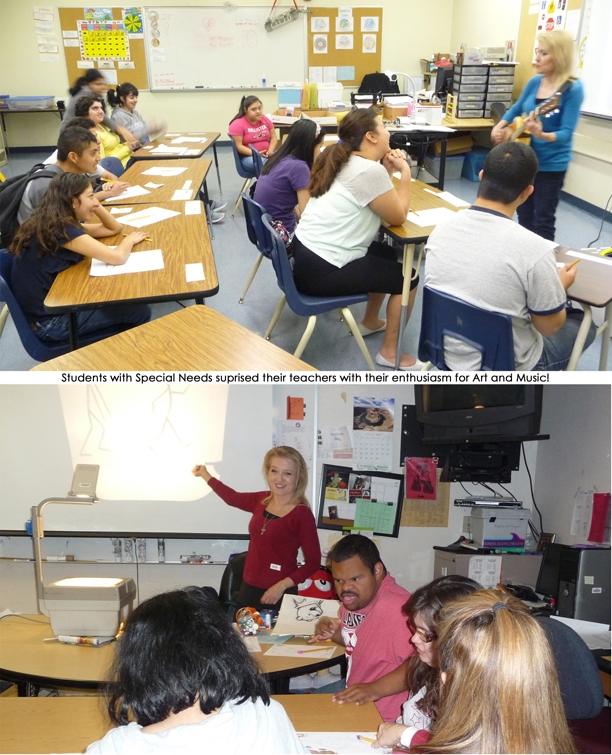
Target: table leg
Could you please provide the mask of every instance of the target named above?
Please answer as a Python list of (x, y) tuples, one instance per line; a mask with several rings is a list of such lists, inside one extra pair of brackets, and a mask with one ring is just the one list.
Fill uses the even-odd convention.
[(444, 190), (445, 170), (445, 166), (447, 153), (447, 144), (448, 138), (446, 135), (442, 140), (440, 167), (438, 184), (438, 188), (442, 191)]
[(217, 174), (219, 187), (219, 191), (221, 195), (223, 194), (220, 175), (218, 159), (216, 142), (214, 142), (213, 145), (214, 160)]
[(582, 306), (584, 310), (584, 316), (579, 329), (571, 354), (570, 359), (566, 368), (566, 371), (574, 371), (581, 355), (582, 354), (587, 335), (592, 321), (592, 311), (590, 305), (582, 303)]
[(21, 681), (16, 683), (17, 685), (18, 697), (34, 697), (38, 696), (40, 688), (38, 685), (28, 682)]
[(410, 293), (410, 286), (412, 274), (412, 267), (415, 249), (415, 244), (404, 244), (403, 269), (403, 273), (404, 277), (401, 304), (401, 308), (399, 330), (395, 366), (395, 370), (398, 370), (402, 351), (401, 348), (405, 325)]
[(76, 312), (69, 312), (69, 332), (70, 348), (72, 351), (79, 348), (78, 339), (78, 328), (77, 321)]
[(600, 354), (599, 371), (605, 371), (607, 368), (610, 340), (612, 336), (612, 301), (605, 307), (605, 315), (604, 328), (601, 335), (602, 339)]
[(273, 680), (269, 680), (270, 690), (273, 695), (285, 694), (289, 694), (290, 691), (289, 686), (290, 680), (287, 676)]
[(202, 192), (204, 199), (204, 203), (206, 215), (210, 233), (211, 240), (215, 239), (212, 221), (212, 215), (209, 203), (209, 198), (206, 179), (203, 185)]

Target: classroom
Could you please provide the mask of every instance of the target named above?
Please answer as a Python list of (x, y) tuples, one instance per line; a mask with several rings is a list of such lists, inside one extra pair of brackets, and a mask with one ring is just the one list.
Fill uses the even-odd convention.
[[(253, 658), (252, 699), (267, 694), (261, 683), (263, 673), (274, 699), (258, 732), (278, 730), (277, 739), (248, 739), (253, 716), (264, 715), (255, 702), (232, 708), (243, 739), (221, 714), (173, 721), (165, 731), (193, 733), (167, 742), (167, 752), (191, 751), (206, 744), (216, 752), (366, 752), (376, 737), (380, 745), (409, 744), (415, 728), (426, 738), (411, 741), (417, 748), (440, 742), (449, 713), (443, 693), (428, 720), (408, 726), (406, 672), (378, 697), (373, 682), (402, 664), (416, 647), (420, 664), (436, 676), (435, 636), (443, 659), (454, 605), (468, 607), (489, 627), (507, 613), (530, 638), (524, 683), (536, 683), (540, 719), (561, 684), (554, 752), (605, 752), (610, 745), (610, 577), (611, 395), (609, 385), (365, 386), (360, 384), (279, 386), (176, 385), (151, 381), (143, 385), (28, 384), (0, 385), (0, 678), (0, 752), (81, 752), (112, 729), (101, 698), (110, 665), (137, 632), (145, 646), (154, 626), (174, 627), (187, 598), (200, 611), (185, 639), (185, 653), (205, 653), (200, 668), (216, 662), (207, 655), (208, 625), (230, 626), (214, 613), (234, 613), (247, 589), (250, 609), (236, 617), (251, 653), (233, 673), (245, 680)], [(115, 659), (113, 677), (139, 726), (115, 718), (125, 739), (96, 745), (92, 752), (162, 751), (158, 735), (169, 722), (144, 714), (150, 682), (143, 669), (139, 685), (144, 699), (129, 697), (121, 685), (134, 670)], [(247, 549), (283, 575), (286, 543), (273, 534), (292, 514), (308, 518), (315, 546), (301, 529), (300, 587), (291, 579), (252, 588)], [(471, 710), (477, 693), (495, 701), (500, 717), (509, 712), (491, 684), (506, 684), (503, 648), (509, 635), (495, 652), (498, 670), (463, 707)], [(470, 752), (535, 752), (546, 747), (546, 725), (536, 741), (485, 745), (476, 733)], [(255, 621), (253, 604), (282, 605), (277, 622), (299, 636), (285, 640)], [(450, 606), (433, 625), (422, 587), (439, 578), (450, 592), (437, 600)], [(126, 625), (119, 643), (83, 627), (120, 618)], [(316, 627), (298, 618), (300, 604), (318, 612)], [(216, 655), (233, 668), (224, 651), (237, 637), (229, 630)], [(270, 503), (260, 512), (262, 481), (263, 457)], [(389, 654), (368, 677), (363, 662), (378, 655)], [(284, 511), (296, 489), (309, 504)], [(330, 637), (339, 605), (347, 628)], [(91, 580), (125, 584), (120, 598), (110, 589)], [(73, 644), (85, 636), (107, 642), (96, 647)], [(168, 656), (164, 683), (172, 690), (173, 662)], [(61, 587), (70, 578), (81, 578), (89, 587)], [(154, 661), (170, 634), (155, 638)], [(415, 615), (400, 611), (410, 593), (411, 601)], [(521, 644), (513, 640), (515, 677)], [(457, 658), (450, 652), (448, 690)], [(166, 611), (157, 625), (147, 610)], [(563, 666), (577, 657), (587, 670)], [(283, 530), (284, 541), (296, 542), (294, 530)], [(296, 569), (296, 551), (289, 545), (291, 570)], [(478, 639), (471, 638), (470, 656), (477, 656)], [(194, 711), (182, 702), (177, 717)], [(366, 553), (373, 553), (376, 563), (366, 568)], [(342, 602), (331, 600), (334, 583)], [(515, 585), (528, 592), (508, 596)], [(201, 645), (189, 650), (192, 633)], [(570, 674), (571, 693), (562, 683)], [(354, 563), (366, 571), (357, 578)], [(244, 652), (242, 639), (233, 654)]]
[[(362, 0), (342, 9), (348, 26), (365, 17), (378, 32), (352, 52), (357, 66), (344, 65), (348, 51), (313, 55), (311, 25), (316, 19), (333, 20), (339, 5), (331, 0), (299, 0), (297, 18), (268, 32), (260, 28), (269, 11), (258, 3), (225, 4), (171, 0), (163, 7), (146, 7), (132, 19), (127, 8), (86, 9), (144, 25), (125, 35), (130, 48), (123, 58), (93, 61), (113, 84), (129, 80), (138, 87), (138, 111), (149, 125), (163, 123), (169, 136), (179, 137), (180, 146), (166, 140), (148, 175), (146, 145), (127, 171), (136, 192), (103, 207), (118, 210), (111, 228), (144, 229), (154, 238), (118, 240), (150, 255), (130, 257), (131, 263), (154, 266), (121, 276), (109, 273), (118, 255), (104, 252), (108, 270), (90, 278), (89, 260), (61, 272), (44, 302), (44, 317), (61, 316), (64, 341), (42, 341), (30, 332), (33, 314), (17, 327), (13, 314), (1, 323), (0, 370), (196, 369), (227, 370), (350, 370), (419, 367), (430, 362), (444, 369), (478, 369), (479, 363), (435, 357), (426, 349), (425, 318), (424, 284), (427, 276), (436, 290), (431, 248), (423, 249), (431, 228), (413, 222), (426, 208), (457, 212), (457, 204), (435, 197), (440, 187), (463, 208), (475, 201), (479, 180), (453, 175), (451, 166), (485, 154), (492, 145), (489, 127), (470, 131), (455, 118), (459, 130), (440, 139), (431, 148), (467, 138), (472, 145), (464, 156), (450, 152), (444, 159), (419, 147), (415, 153), (425, 167), (413, 168), (411, 216), (392, 232), (382, 229), (407, 268), (411, 258), (421, 281), (409, 297), (409, 275), (401, 276), (401, 310), (389, 301), (390, 315), (381, 309), (379, 319), (365, 293), (351, 294), (340, 319), (330, 303), (306, 329), (305, 309), (290, 295), (279, 316), (281, 292), (275, 269), (250, 240), (239, 194), (245, 180), (237, 171), (228, 128), (243, 95), (255, 94), (265, 115), (279, 110), (282, 83), (329, 71), (344, 84), (339, 96), (346, 104), (359, 86), (363, 61), (376, 60), (376, 68), (396, 73), (401, 91), (411, 92), (407, 75), (424, 86), (424, 67), (435, 55), (454, 54), (462, 48), (495, 50), (510, 44), (517, 62), (512, 99), (517, 98), (533, 75), (531, 62), (539, 13), (534, 0), (387, 0), (373, 7)], [(609, 341), (612, 313), (609, 258), (598, 255), (610, 245), (612, 130), (605, 91), (600, 91), (585, 78), (589, 114), (582, 114), (574, 131), (571, 158), (556, 214), (556, 266), (563, 269), (580, 259), (569, 293), (576, 322), (587, 312), (579, 332), (573, 329), (567, 359), (550, 357), (526, 314), (532, 349), (523, 362), (506, 337), (505, 369), (557, 369), (555, 363), (586, 371), (610, 370)], [(75, 29), (82, 6), (70, 0), (57, 7), (30, 6), (14, 0), (4, 0), (0, 9), (2, 52), (0, 91), (15, 97), (50, 97), (68, 104), (68, 90), (92, 61), (84, 60)], [(52, 153), (58, 141), (61, 112), (1, 110), (0, 171), (7, 179), (23, 173)], [(77, 321), (88, 312), (108, 309), (106, 302), (129, 304), (139, 310), (128, 324), (117, 323), (79, 338)], [(603, 0), (568, 0), (560, 16), (579, 47), (588, 20), (606, 12)], [(177, 41), (190, 23), (199, 25), (198, 45), (185, 57)], [(228, 41), (228, 24), (238, 24), (248, 53), (236, 54)], [(160, 46), (155, 23), (176, 33), (167, 49)], [(562, 314), (559, 289), (555, 301), (540, 301), (537, 310)], [(295, 8), (288, 0), (272, 12), (273, 17)], [(439, 174), (424, 180), (430, 160)], [(465, 297), (474, 305), (481, 294), (470, 291)], [(179, 167), (185, 173), (169, 176), (167, 166)], [(135, 349), (128, 327), (137, 324)], [(398, 323), (414, 306), (405, 328)], [(108, 245), (119, 243), (107, 230)], [(454, 288), (443, 293), (462, 299)], [(514, 315), (507, 311), (505, 328)]]

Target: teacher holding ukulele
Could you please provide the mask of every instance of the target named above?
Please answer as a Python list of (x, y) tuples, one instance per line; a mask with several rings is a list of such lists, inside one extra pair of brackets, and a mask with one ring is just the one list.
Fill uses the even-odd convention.
[[(284, 593), (297, 595), (297, 585), (307, 579), (320, 567), (321, 555), (315, 520), (305, 495), (308, 479), (307, 466), (301, 454), (290, 446), (280, 446), (267, 451), (262, 470), (270, 490), (247, 493), (239, 493), (212, 476), (204, 465), (195, 465), (192, 475), (201, 477), (224, 502), (233, 507), (253, 513), (249, 524), (250, 544), (245, 563), (242, 583), (238, 595), (239, 606), (250, 606), (260, 610), (266, 607), (279, 611)], [(301, 547), (305, 563), (298, 568), (297, 559)]]
[(531, 134), (531, 146), (537, 155), (539, 166), (534, 185), (534, 192), (517, 210), (519, 224), (547, 239), (554, 240), (556, 209), (571, 155), (573, 135), (580, 115), (580, 109), (584, 96), (583, 83), (570, 77), (574, 56), (574, 43), (570, 34), (560, 29), (538, 36), (533, 64), (537, 74), (527, 84), (519, 99), (491, 131), (491, 140), (495, 145), (516, 137), (511, 124), (515, 118), (529, 113), (522, 127)]

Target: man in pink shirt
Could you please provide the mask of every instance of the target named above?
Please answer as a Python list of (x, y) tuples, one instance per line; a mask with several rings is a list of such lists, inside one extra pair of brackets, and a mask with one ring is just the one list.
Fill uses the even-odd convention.
[[(347, 685), (351, 686), (371, 682), (397, 669), (414, 651), (406, 618), (402, 613), (402, 607), (410, 597), (410, 593), (398, 585), (387, 572), (376, 546), (371, 540), (361, 535), (349, 535), (342, 538), (330, 552), (331, 566), (337, 592), (342, 602), (339, 619), (323, 617), (316, 623), (315, 640), (331, 639), (345, 647), (348, 660)], [(374, 701), (384, 721), (393, 721), (401, 714), (401, 707), (408, 697), (406, 691)]]

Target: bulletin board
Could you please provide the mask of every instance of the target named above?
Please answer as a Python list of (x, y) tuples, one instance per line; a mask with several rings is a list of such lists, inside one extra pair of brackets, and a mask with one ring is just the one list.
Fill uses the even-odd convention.
[[(359, 86), (363, 78), (367, 74), (381, 71), (382, 25), (382, 17), (383, 11), (382, 7), (358, 8), (352, 7), (350, 18), (339, 16), (340, 8), (312, 8), (307, 19), (307, 49), (308, 67), (341, 68), (346, 70), (338, 72), (337, 81), (344, 86)], [(353, 78), (347, 78), (351, 73)]]
[[(60, 8), (59, 13), (62, 41), (70, 87), (87, 69), (78, 67), (78, 63), (83, 61), (82, 50), (96, 59), (87, 60), (87, 68), (99, 68), (102, 72), (112, 70), (116, 71), (118, 83), (129, 81), (140, 90), (148, 89), (148, 77), (146, 61), (144, 35), (139, 12), (145, 8), (119, 7), (107, 9), (112, 12), (112, 20), (95, 20), (91, 19), (87, 29), (81, 28), (80, 22), (86, 21), (84, 8)], [(63, 32), (72, 32), (71, 36), (67, 38)]]

